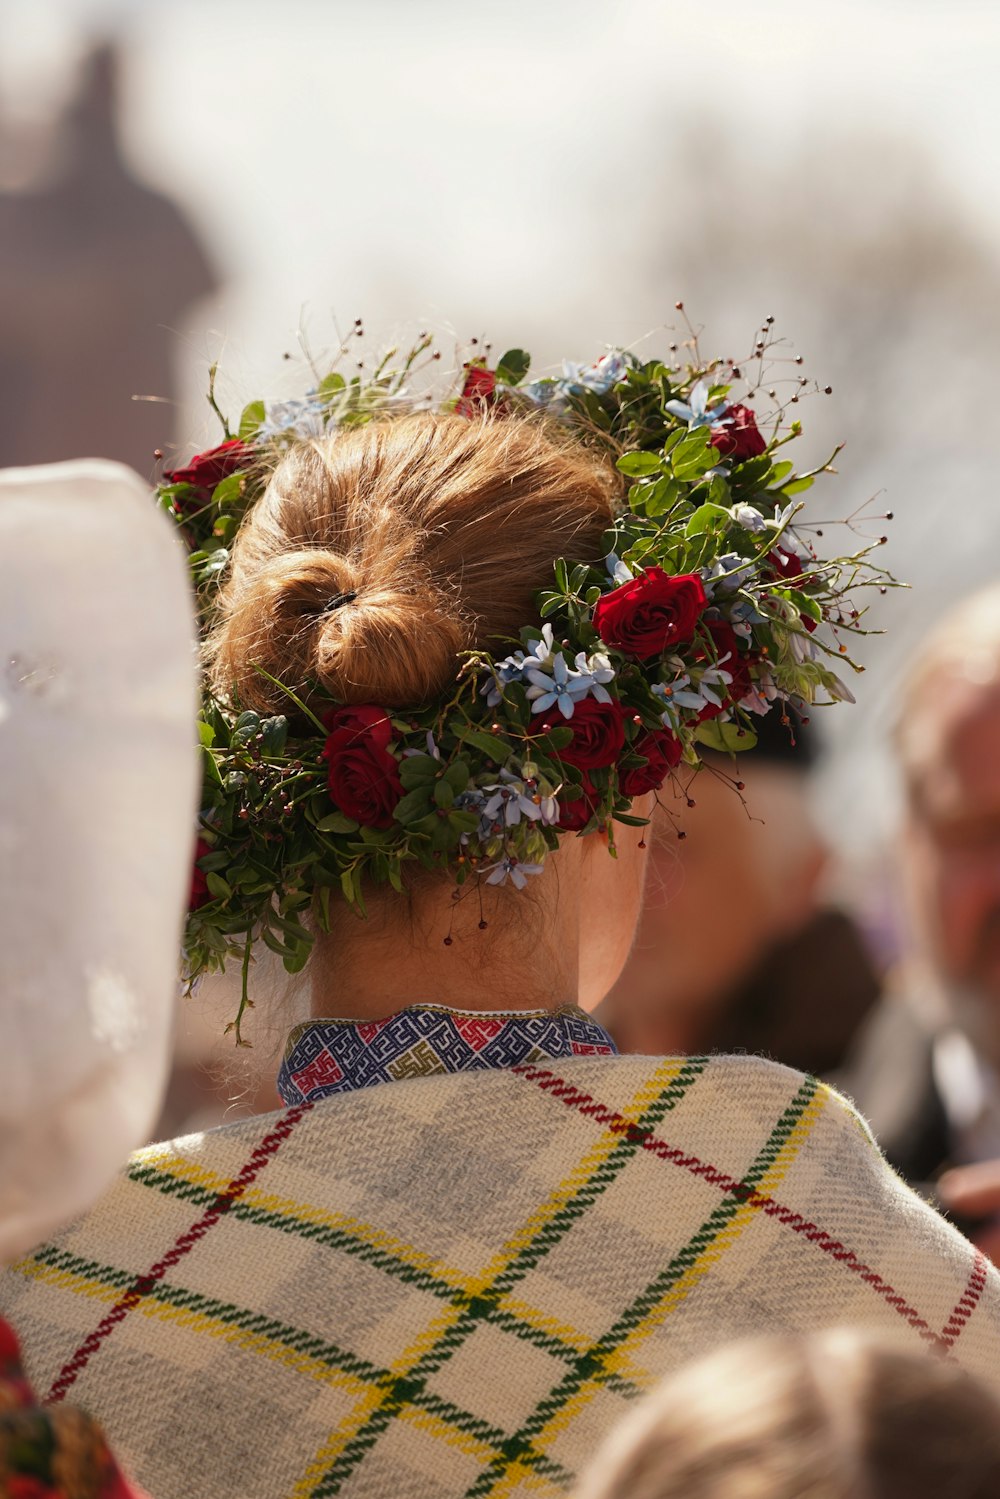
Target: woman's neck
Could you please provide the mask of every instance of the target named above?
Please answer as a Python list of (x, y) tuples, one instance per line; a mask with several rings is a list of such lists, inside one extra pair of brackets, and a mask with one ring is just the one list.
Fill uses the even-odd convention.
[(409, 902), (389, 892), (370, 902), (367, 921), (343, 913), (330, 936), (320, 936), (313, 962), (312, 1015), (377, 1020), (415, 1003), (433, 1002), (464, 1010), (552, 1010), (579, 1001), (579, 863), (572, 841), (549, 858), (545, 871), (523, 892), (485, 887), (453, 901), (447, 884), (434, 882), (411, 894)]

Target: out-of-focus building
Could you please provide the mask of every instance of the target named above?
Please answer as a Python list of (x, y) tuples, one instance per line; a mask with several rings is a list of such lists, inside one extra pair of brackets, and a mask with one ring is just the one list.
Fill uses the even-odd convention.
[(169, 441), (174, 427), (174, 356), (178, 328), (192, 304), (216, 290), (216, 274), (197, 236), (175, 203), (136, 181), (123, 157), (117, 125), (117, 54), (111, 46), (101, 46), (85, 60), (77, 92), (56, 129), (49, 169), (42, 180), (0, 195), (0, 468), (86, 456), (119, 458), (147, 476), (153, 468), (153, 449)]

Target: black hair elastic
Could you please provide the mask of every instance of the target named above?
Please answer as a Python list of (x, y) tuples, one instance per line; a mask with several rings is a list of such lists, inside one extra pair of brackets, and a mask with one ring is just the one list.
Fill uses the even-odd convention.
[(330, 598), (323, 606), (320, 612), (325, 613), (333, 612), (337, 609), (354, 601), (357, 597), (356, 591), (346, 591)]

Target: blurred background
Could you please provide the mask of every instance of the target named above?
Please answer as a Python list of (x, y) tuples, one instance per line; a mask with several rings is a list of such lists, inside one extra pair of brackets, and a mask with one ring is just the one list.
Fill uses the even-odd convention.
[(817, 779), (817, 815), (835, 856), (828, 880), (858, 917), (881, 958), (893, 953), (893, 895), (885, 869), (899, 803), (886, 744), (900, 667), (944, 609), (998, 572), (1000, 512), (994, 477), (992, 379), (1000, 330), (1000, 201), (994, 177), (1000, 136), (1000, 8), (986, 0), (842, 0), (822, 8), (778, 0), (717, 0), (705, 7), (660, 0), (513, 0), (494, 8), (447, 0), (237, 0), (4, 0), (0, 12), (0, 467), (92, 453), (122, 458), (150, 475), (155, 447), (186, 453), (215, 438), (204, 394), (208, 363), (218, 358), (223, 406), (288, 389), (282, 359), (303, 327), (319, 351), (362, 314), (373, 346), (420, 329), (529, 347), (538, 367), (595, 356), (608, 341), (664, 351), (681, 297), (709, 352), (743, 357), (767, 315), (831, 396), (804, 400), (805, 456), (819, 459), (842, 439), (841, 478), (809, 496), (818, 520), (864, 511), (863, 533), (891, 537), (880, 558), (913, 588), (878, 601), (875, 621), (891, 632), (866, 646), (857, 708), (833, 714)]

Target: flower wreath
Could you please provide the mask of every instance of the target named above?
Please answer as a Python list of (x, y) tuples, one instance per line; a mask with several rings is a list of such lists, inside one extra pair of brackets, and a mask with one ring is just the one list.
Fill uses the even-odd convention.
[[(461, 661), (448, 699), (410, 711), (331, 703), (318, 712), (287, 687), (288, 713), (264, 717), (206, 689), (199, 725), (205, 768), (203, 801), (183, 955), (187, 986), (234, 958), (242, 964), (242, 997), (232, 1028), (240, 1045), (253, 945), (261, 939), (293, 973), (303, 968), (314, 940), (308, 921), (328, 932), (332, 900), (342, 898), (363, 916), (367, 881), (403, 890), (409, 864), (452, 872), (459, 899), (467, 882), (523, 887), (566, 833), (605, 828), (613, 854), (615, 823), (642, 827), (631, 800), (699, 767), (701, 751), (738, 752), (755, 744), (754, 719), (777, 703), (803, 705), (851, 697), (830, 663), (849, 659), (843, 637), (865, 633), (857, 590), (893, 581), (868, 560), (874, 538), (850, 555), (823, 561), (798, 520), (802, 494), (834, 459), (801, 474), (779, 452), (802, 431), (787, 411), (805, 391), (804, 376), (762, 429), (750, 404), (760, 380), (740, 402), (730, 398), (739, 367), (700, 359), (694, 338), (686, 366), (614, 349), (587, 366), (566, 364), (560, 376), (527, 380), (531, 359), (522, 351), (468, 359), (451, 394), (422, 400), (467, 415), (537, 409), (611, 449), (628, 486), (599, 558), (555, 559), (552, 584), (538, 595), (538, 617), (500, 658), (478, 650)], [(247, 405), (234, 435), (216, 404), (214, 367), (208, 397), (223, 422), (225, 441), (163, 475), (158, 498), (185, 538), (204, 629), (210, 627), (232, 537), (265, 485), (274, 460), (292, 443), (366, 420), (408, 394), (438, 353), (423, 335), (396, 368), (385, 359), (370, 378), (330, 370), (304, 399)], [(772, 338), (765, 324), (752, 355), (761, 371)]]

